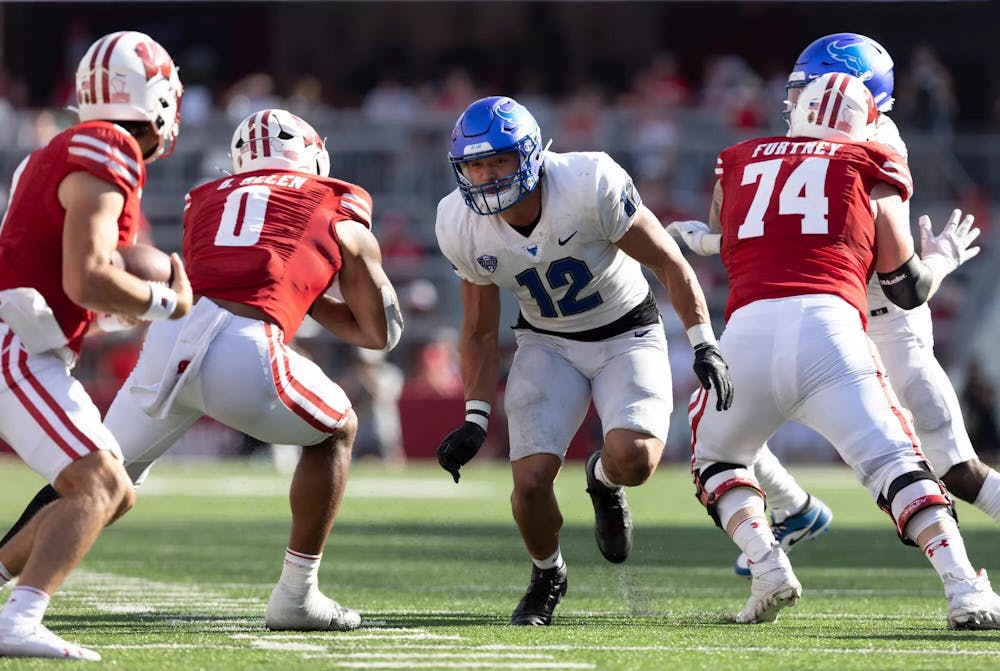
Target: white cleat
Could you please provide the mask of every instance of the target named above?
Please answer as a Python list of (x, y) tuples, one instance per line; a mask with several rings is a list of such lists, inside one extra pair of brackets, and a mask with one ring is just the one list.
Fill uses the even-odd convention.
[(987, 629), (1000, 629), (1000, 596), (993, 592), (987, 573), (983, 568), (974, 579), (956, 578), (947, 573), (944, 581), (946, 597), (948, 602), (948, 611), (947, 615), (949, 628), (956, 629), (982, 630)]
[(784, 608), (794, 606), (801, 595), (802, 587), (795, 575), (784, 551), (777, 544), (766, 557), (758, 562), (750, 564), (752, 575), (751, 594), (745, 607), (736, 617), (736, 622), (743, 624), (773, 622), (777, 619), (778, 613)]
[(0, 628), (0, 657), (52, 658), (65, 660), (90, 661), (101, 661), (101, 656), (96, 652), (66, 641), (55, 634), (41, 624), (33, 624), (28, 626), (5, 628)]
[(362, 621), (361, 615), (356, 611), (342, 606), (322, 594), (316, 586), (311, 586), (304, 597), (293, 595), (279, 582), (272, 591), (265, 613), (265, 627), (271, 630), (319, 631), (350, 631), (360, 628)]

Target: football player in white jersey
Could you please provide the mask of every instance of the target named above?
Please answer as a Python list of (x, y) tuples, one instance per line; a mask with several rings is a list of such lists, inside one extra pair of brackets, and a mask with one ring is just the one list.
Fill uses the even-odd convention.
[(435, 229), (439, 245), (461, 279), (463, 313), (460, 348), (467, 421), (444, 439), (438, 450), (439, 463), (459, 482), (460, 468), (475, 455), (485, 440), (492, 399), (499, 380), (498, 336), (501, 287), (513, 292), (521, 306), (516, 328), (517, 350), (508, 376), (505, 398), (514, 486), (511, 509), (533, 563), (530, 587), (512, 614), (511, 625), (547, 625), (566, 590), (566, 570), (558, 542), (562, 518), (552, 489), (569, 444), (593, 399), (604, 428), (604, 447), (586, 461), (587, 489), (595, 509), (595, 535), (599, 549), (611, 563), (626, 560), (632, 544), (632, 525), (623, 487), (645, 483), (660, 461), (673, 402), (666, 341), (654, 298), (640, 266), (649, 267), (667, 290), (695, 351), (695, 370), (704, 389), (715, 388), (718, 410), (728, 409), (734, 396), (727, 367), (718, 352), (704, 297), (694, 272), (651, 211), (643, 205), (627, 173), (602, 152), (550, 153), (542, 146), (540, 129), (529, 110), (506, 96), (478, 99), (460, 116), (452, 134), (449, 155), (459, 187), (439, 202)]
[[(900, 401), (912, 414), (924, 454), (951, 493), (983, 510), (1000, 524), (1000, 473), (978, 460), (965, 427), (956, 392), (934, 354), (931, 314), (927, 303), (907, 311), (887, 300), (875, 273), (868, 285), (868, 334), (876, 346)], [(874, 138), (907, 158), (907, 149), (894, 122), (886, 115), (893, 105), (893, 62), (886, 49), (870, 38), (854, 33), (837, 33), (817, 39), (800, 54), (788, 81), (789, 102), (793, 104), (804, 85), (827, 72), (842, 72), (861, 77), (872, 94), (880, 111)], [(787, 552), (797, 542), (825, 532), (833, 515), (823, 503), (805, 492), (765, 445), (753, 470), (766, 493), (778, 538)], [(717, 254), (720, 236), (699, 222), (677, 222), (668, 227), (699, 254)], [(738, 575), (751, 577), (744, 555), (739, 556), (734, 568)], [(930, 235), (928, 218), (920, 218), (921, 244), (926, 245)], [(953, 220), (960, 215), (957, 210), (952, 213)]]

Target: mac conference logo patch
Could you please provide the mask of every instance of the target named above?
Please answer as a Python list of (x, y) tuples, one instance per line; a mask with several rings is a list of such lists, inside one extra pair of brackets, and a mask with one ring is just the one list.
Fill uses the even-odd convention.
[(498, 263), (497, 257), (492, 255), (482, 255), (477, 258), (477, 261), (480, 266), (490, 273), (492, 273), (496, 270)]

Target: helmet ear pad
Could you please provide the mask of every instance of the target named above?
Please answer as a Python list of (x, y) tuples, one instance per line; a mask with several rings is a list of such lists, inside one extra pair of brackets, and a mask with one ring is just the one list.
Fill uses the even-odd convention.
[(324, 177), (329, 177), (330, 159), (323, 140), (310, 125), (299, 117), (285, 110), (275, 108), (258, 111), (245, 118), (235, 129), (230, 146), (234, 174), (268, 169), (297, 171)]
[[(493, 96), (478, 100), (471, 104), (458, 119), (451, 136), (449, 159), (460, 191), (467, 205), (478, 214), (496, 214), (511, 207), (531, 193), (537, 186), (541, 175), (545, 150), (542, 146), (540, 128), (528, 109), (507, 96)], [(518, 160), (518, 168), (512, 175), (482, 184), (473, 184), (466, 173), (466, 163), (514, 151)]]
[(157, 146), (146, 158), (148, 162), (171, 153), (179, 132), (181, 103), (183, 92), (177, 69), (166, 50), (146, 34), (134, 31), (119, 31), (100, 38), (90, 46), (77, 68), (76, 87), (78, 114), (81, 121), (104, 120), (119, 122), (147, 122), (156, 134)]

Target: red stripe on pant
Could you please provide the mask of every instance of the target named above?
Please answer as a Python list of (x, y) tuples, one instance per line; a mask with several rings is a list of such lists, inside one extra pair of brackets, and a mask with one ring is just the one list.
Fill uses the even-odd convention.
[[(10, 366), (10, 357), (16, 353), (11, 351), (13, 344), (13, 332), (9, 330), (0, 349), (0, 357), (2, 357), (2, 371), (5, 382), (28, 413), (61, 450), (74, 461), (80, 459), (83, 455), (78, 454), (52, 426), (41, 413), (15, 381)], [(20, 354), (24, 354), (24, 350), (19, 348)]]
[(277, 336), (271, 324), (265, 322), (265, 333), (267, 337), (271, 363), (272, 375), (277, 393), (282, 403), (307, 423), (319, 430), (330, 433), (336, 430), (334, 423), (326, 424), (316, 417), (308, 410), (299, 405), (288, 393), (281, 376), (281, 371), (279, 367), (279, 356), (284, 363), (284, 368), (288, 373), (289, 381), (295, 382), (291, 375), (286, 356), (280, 344), (276, 343)]
[(886, 380), (884, 368), (881, 359), (871, 341), (869, 339), (869, 352), (876, 369), (876, 376), (881, 386), (883, 392), (893, 413), (899, 422), (904, 432), (910, 441), (916, 454), (923, 458), (924, 456), (920, 447), (920, 441), (906, 416), (900, 408), (898, 399)]
[(36, 377), (27, 366), (27, 352), (22, 349), (19, 363), (22, 374), (39, 396), (63, 424), (74, 436), (88, 453), (97, 451), (100, 449), (71, 419), (66, 412), (41, 384)]
[(691, 430), (692, 469), (695, 461), (694, 453), (697, 440), (697, 431), (701, 420), (705, 412), (709, 395), (707, 390), (700, 388), (696, 399), (691, 406), (697, 404), (699, 406), (690, 420)]

